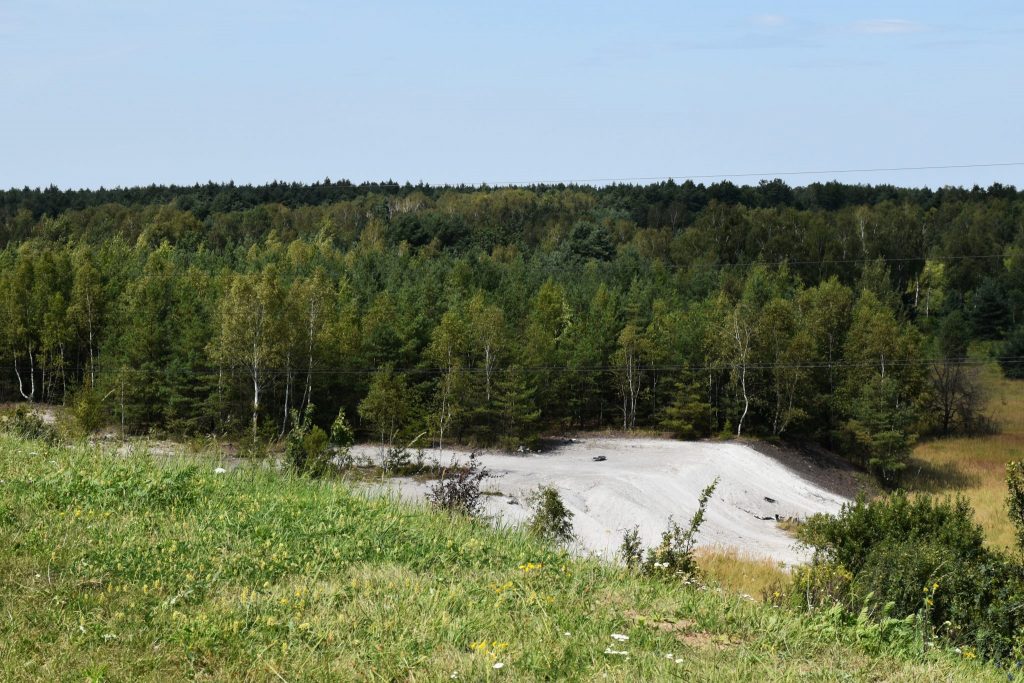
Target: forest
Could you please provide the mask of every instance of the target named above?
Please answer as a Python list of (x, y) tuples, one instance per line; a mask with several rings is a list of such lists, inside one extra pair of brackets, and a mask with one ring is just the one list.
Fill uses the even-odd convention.
[(897, 478), (916, 439), (930, 435), (986, 431), (976, 367), (997, 358), (1007, 376), (1024, 377), (1024, 194), (1013, 187), (918, 189), (831, 183), (791, 187), (779, 179), (753, 186), (664, 182), (650, 185), (459, 187), (325, 181), (313, 184), (157, 186), (107, 190), (9, 190), (0, 194), (0, 400), (67, 404), (84, 430), (113, 424), (124, 433), (224, 434), (262, 444), (287, 434), (294, 409), (327, 426), (341, 411), (364, 439), (393, 443), (530, 446), (540, 434), (602, 428), (670, 432), (685, 439), (724, 435), (773, 437), (828, 446), (885, 478)]

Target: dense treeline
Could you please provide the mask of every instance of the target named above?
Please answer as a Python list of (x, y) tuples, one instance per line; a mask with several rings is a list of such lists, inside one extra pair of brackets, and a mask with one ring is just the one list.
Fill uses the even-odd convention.
[[(541, 185), (523, 186), (524, 190), (536, 194), (573, 190), (593, 196), (603, 205), (626, 211), (640, 227), (680, 226), (687, 223), (712, 201), (756, 208), (794, 208), (831, 211), (854, 206), (871, 206), (885, 202), (913, 205), (922, 209), (930, 209), (951, 201), (965, 202), (985, 198), (1019, 199), (1022, 195), (1014, 187), (995, 184), (986, 189), (947, 187), (936, 190), (895, 187), (891, 185), (847, 185), (835, 181), (794, 188), (777, 179), (754, 186), (736, 186), (730, 180), (709, 185), (670, 181), (640, 186), (616, 184), (598, 188), (578, 185)], [(64, 190), (54, 187), (0, 191), (0, 218), (9, 220), (22, 212), (31, 219), (110, 204), (133, 206), (172, 204), (203, 219), (212, 214), (244, 210), (267, 204), (280, 204), (290, 208), (348, 201), (369, 195), (397, 197), (418, 194), (434, 200), (445, 194), (478, 192), (474, 186), (438, 186), (402, 184), (389, 181), (356, 185), (346, 180), (336, 181), (327, 180), (310, 184), (276, 182), (260, 186), (209, 183), (190, 186), (152, 186), (127, 188)]]
[(810, 438), (843, 450), (883, 473), (896, 472), (917, 434), (983, 428), (965, 348), (973, 340), (1011, 340), (1003, 353), (1005, 368), (1016, 372), (1024, 310), (1024, 196), (1012, 188), (921, 190), (831, 184), (792, 188), (778, 180), (755, 187), (680, 185), (482, 189), (324, 183), (313, 185), (157, 187), (106, 191), (8, 191), (0, 205), (0, 399), (71, 403), (85, 422), (113, 420), (129, 431), (232, 432), (274, 436), (287, 430), (289, 411), (314, 403), (324, 425), (342, 408), (364, 433), (388, 441), (426, 432), (432, 440), (520, 443), (547, 429), (656, 427), (693, 437), (725, 432)]

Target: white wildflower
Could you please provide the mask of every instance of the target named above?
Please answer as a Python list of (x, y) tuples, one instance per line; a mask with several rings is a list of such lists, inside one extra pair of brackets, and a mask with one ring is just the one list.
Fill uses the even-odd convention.
[(628, 656), (628, 652), (624, 651), (614, 650), (610, 648), (606, 648), (604, 653), (609, 655)]

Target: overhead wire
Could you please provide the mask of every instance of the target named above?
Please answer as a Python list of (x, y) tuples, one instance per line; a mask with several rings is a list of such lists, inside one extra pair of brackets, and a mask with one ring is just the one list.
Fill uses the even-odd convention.
[[(657, 371), (723, 371), (742, 366), (749, 370), (850, 368), (928, 366), (977, 367), (994, 363), (1015, 364), (1024, 363), (1024, 356), (1004, 356), (981, 359), (914, 358), (861, 361), (856, 362), (839, 360), (831, 362), (819, 359), (780, 363), (750, 363), (728, 362), (689, 364), (638, 364), (640, 370)], [(489, 368), (478, 366), (450, 368), (417, 366), (399, 367), (382, 365), (354, 367), (322, 367), (310, 369), (299, 367), (290, 369), (274, 367), (260, 368), (257, 373), (265, 377), (284, 376), (302, 377), (308, 374), (316, 376), (335, 375), (369, 375), (385, 371), (406, 374), (442, 374), (453, 371), (470, 374), (496, 374), (512, 372), (537, 373), (543, 372), (592, 373), (614, 372), (622, 367), (614, 365), (582, 366), (560, 365), (508, 366)], [(130, 374), (146, 376), (196, 376), (241, 375), (250, 376), (250, 371), (238, 367), (214, 368), (158, 368), (154, 369), (98, 366), (93, 368), (79, 365), (62, 368), (66, 372), (86, 372), (91, 370), (98, 374)], [(51, 368), (50, 372), (59, 371)]]

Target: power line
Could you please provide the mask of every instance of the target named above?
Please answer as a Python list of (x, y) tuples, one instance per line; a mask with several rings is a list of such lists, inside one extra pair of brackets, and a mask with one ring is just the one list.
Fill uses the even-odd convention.
[[(733, 363), (725, 362), (702, 364), (639, 364), (641, 371), (723, 371), (742, 366), (749, 370), (851, 368), (926, 366), (980, 367), (996, 362), (1006, 364), (1024, 364), (1024, 356), (1006, 356), (983, 359), (967, 359), (919, 358), (875, 360), (855, 362), (838, 360), (833, 362), (809, 359), (785, 363)], [(538, 366), (505, 366), (500, 368), (460, 367), (457, 372), (469, 374), (502, 374), (517, 371), (525, 373), (579, 373), (584, 374), (614, 372), (622, 367), (610, 365), (588, 366), (542, 365)], [(238, 368), (212, 369), (179, 368), (169, 369), (109, 368), (97, 367), (93, 369), (97, 374), (159, 376), (250, 376), (250, 372)], [(349, 367), (313, 368), (308, 374), (319, 376), (371, 375), (386, 371), (414, 375), (440, 375), (450, 371), (443, 367), (420, 367), (388, 368), (384, 366), (368, 367)], [(308, 373), (305, 368), (261, 368), (259, 374), (268, 378), (290, 376), (301, 379)], [(63, 367), (64, 372), (84, 372), (89, 370), (88, 366)], [(49, 372), (60, 372), (59, 368), (51, 368)]]

